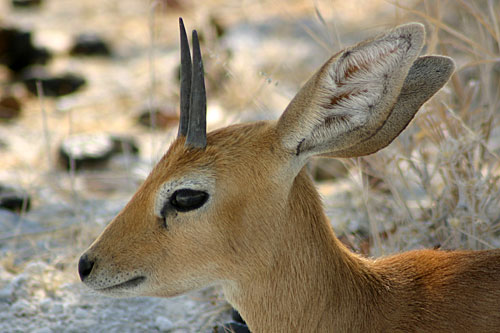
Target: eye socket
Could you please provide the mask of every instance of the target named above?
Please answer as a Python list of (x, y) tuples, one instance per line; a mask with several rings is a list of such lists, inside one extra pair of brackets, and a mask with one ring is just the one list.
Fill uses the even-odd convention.
[(207, 200), (209, 196), (207, 192), (189, 189), (181, 189), (174, 192), (170, 199), (170, 205), (175, 209), (180, 212), (185, 212), (197, 209), (204, 205)]

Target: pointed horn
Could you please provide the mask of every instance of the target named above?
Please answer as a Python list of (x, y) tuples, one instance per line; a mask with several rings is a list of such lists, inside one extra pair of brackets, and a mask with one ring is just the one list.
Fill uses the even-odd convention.
[(178, 136), (186, 136), (188, 130), (190, 101), (192, 72), (191, 55), (187, 36), (182, 18), (179, 18), (180, 34), (181, 63), (180, 78), (180, 119), (178, 132)]
[(206, 132), (206, 96), (204, 80), (204, 73), (202, 60), (198, 36), (196, 30), (193, 30), (192, 36), (193, 56), (193, 68), (191, 84), (191, 97), (189, 122), (187, 136), (185, 145), (191, 147), (204, 149), (207, 143)]

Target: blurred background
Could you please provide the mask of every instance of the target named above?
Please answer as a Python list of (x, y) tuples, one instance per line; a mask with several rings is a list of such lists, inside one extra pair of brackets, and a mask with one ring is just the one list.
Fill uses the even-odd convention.
[(372, 257), (416, 248), (481, 249), (500, 247), (500, 169), (500, 0), (416, 0), (412, 1), (352, 0), (253, 0), (159, 0), (155, 1), (125, 0), (5, 0), (0, 3), (0, 332), (137, 331), (205, 332), (227, 318), (229, 307), (216, 287), (170, 300), (145, 299), (115, 300), (94, 295), (78, 283), (76, 259), (126, 203), (176, 136), (178, 123), (179, 77), (178, 16), (182, 16), (188, 30), (197, 29), (201, 38), (207, 82), (209, 130), (237, 122), (276, 119), (309, 76), (334, 53), (350, 45), (402, 23), (417, 21), (426, 25), (427, 39), (423, 53), (448, 55), (457, 62), (457, 70), (448, 84), (421, 109), (407, 130), (386, 149), (369, 157), (342, 160), (316, 159), (308, 166), (318, 185), (337, 236), (353, 250)]

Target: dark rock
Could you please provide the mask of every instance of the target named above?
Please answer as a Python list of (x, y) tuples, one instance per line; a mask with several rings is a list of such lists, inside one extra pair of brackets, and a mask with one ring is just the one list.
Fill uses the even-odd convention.
[(37, 88), (37, 82), (40, 82), (42, 86), (44, 96), (56, 97), (66, 95), (75, 92), (87, 82), (82, 76), (71, 73), (67, 73), (55, 76), (51, 76), (44, 70), (40, 68), (32, 68), (22, 72), (21, 79), (27, 88), (33, 95), (38, 95)]
[(11, 95), (5, 95), (7, 96), (3, 96), (0, 100), (0, 120), (10, 120), (16, 118), (20, 115), (21, 109), (21, 104), (19, 100), (15, 97)]
[(42, 4), (42, 0), (12, 0), (11, 2), (14, 7), (24, 8), (31, 7), (37, 7), (41, 5)]
[(150, 108), (146, 107), (140, 113), (138, 117), (138, 122), (142, 125), (150, 128), (152, 127), (162, 129), (178, 125), (179, 120), (179, 116), (174, 108), (165, 108), (154, 106)]
[(119, 153), (136, 155), (139, 153), (139, 149), (138, 145), (133, 137), (117, 136), (112, 136), (111, 139), (113, 143), (113, 153)]
[(17, 212), (26, 211), (30, 209), (31, 200), (29, 195), (23, 190), (0, 184), (0, 207), (8, 210)]
[(87, 34), (82, 34), (76, 37), (74, 44), (70, 50), (70, 54), (75, 55), (80, 55), (95, 56), (93, 55), (102, 56), (107, 56), (111, 55), (110, 47), (108, 45), (100, 36), (93, 34), (85, 33)]
[(59, 159), (62, 165), (67, 169), (73, 168), (78, 169), (85, 167), (95, 167), (101, 165), (111, 157), (115, 148), (115, 144), (110, 136), (102, 134), (76, 134), (65, 139), (62, 143), (59, 149)]
[(59, 160), (63, 167), (67, 169), (75, 168), (76, 169), (97, 167), (101, 166), (111, 158), (114, 154), (126, 154), (137, 155), (139, 151), (138, 146), (134, 138), (125, 136), (112, 136), (104, 134), (75, 134), (65, 139), (62, 143), (59, 149)]
[(185, 3), (182, 2), (184, 1), (178, 0), (162, 0), (162, 2), (166, 9), (181, 10), (183, 10), (185, 7)]
[(32, 43), (32, 35), (30, 31), (26, 31), (14, 28), (0, 28), (0, 64), (3, 64), (16, 73), (34, 64), (45, 64), (51, 57), (51, 55), (47, 49), (35, 47)]

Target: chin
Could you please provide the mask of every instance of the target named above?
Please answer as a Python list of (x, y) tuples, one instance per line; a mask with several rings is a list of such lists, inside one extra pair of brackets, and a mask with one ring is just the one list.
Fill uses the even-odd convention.
[(96, 286), (91, 283), (85, 283), (88, 287), (101, 294), (112, 297), (131, 297), (144, 295), (144, 294), (147, 289), (148, 279), (144, 276), (137, 276), (133, 278), (123, 282), (112, 285), (106, 286), (101, 286), (103, 285)]

